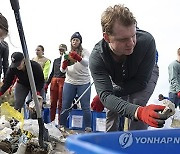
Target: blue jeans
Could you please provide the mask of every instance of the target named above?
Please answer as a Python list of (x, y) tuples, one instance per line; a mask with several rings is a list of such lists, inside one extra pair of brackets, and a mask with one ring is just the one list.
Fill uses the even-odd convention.
[(180, 108), (180, 99), (178, 98), (176, 93), (169, 92), (169, 100), (175, 104), (175, 108), (177, 108), (178, 105)]
[[(63, 92), (62, 99), (62, 111), (71, 107), (72, 104), (74, 99), (76, 96), (76, 94), (79, 98), (85, 90), (90, 86), (90, 83), (82, 85), (75, 85), (68, 83), (64, 82)], [(89, 89), (83, 96), (80, 100), (82, 111), (83, 109), (83, 119), (85, 128), (87, 127), (91, 127), (91, 119), (90, 102), (91, 88), (89, 88)], [(67, 126), (67, 118), (69, 114), (70, 113), (66, 112), (64, 114), (60, 116), (60, 125)]]

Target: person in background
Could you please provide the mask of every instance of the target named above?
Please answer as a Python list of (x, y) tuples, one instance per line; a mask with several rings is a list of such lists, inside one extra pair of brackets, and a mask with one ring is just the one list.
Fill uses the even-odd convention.
[[(44, 57), (44, 47), (42, 45), (38, 45), (36, 49), (36, 55), (38, 55), (31, 60), (38, 62), (40, 65), (43, 71), (45, 83), (47, 81), (49, 73), (51, 62), (48, 58)], [(43, 98), (44, 102), (46, 102), (46, 94), (44, 90), (44, 87), (41, 91), (41, 95)]]
[[(89, 57), (90, 53), (85, 49), (82, 46), (82, 37), (79, 32), (75, 32), (71, 37), (70, 41), (71, 43), (71, 49), (68, 55), (68, 59), (64, 59), (62, 62), (61, 68), (61, 72), (66, 72), (66, 76), (63, 89), (62, 110), (63, 111), (68, 108), (71, 107), (73, 101), (76, 96), (80, 97), (83, 93), (90, 85), (90, 74), (88, 66), (89, 66)], [(87, 132), (91, 131), (91, 119), (90, 102), (91, 88), (89, 88), (87, 92), (84, 94), (80, 100), (82, 111), (83, 109), (83, 119), (85, 127), (85, 131), (87, 131)], [(61, 115), (60, 120), (60, 125), (66, 127), (67, 123), (68, 112), (63, 112), (65, 113)]]
[[(139, 100), (144, 101), (144, 97), (146, 97), (145, 102), (132, 103), (136, 101), (131, 101), (133, 97), (134, 99), (139, 95), (141, 95), (140, 91), (142, 91), (147, 87), (152, 75), (153, 70), (156, 64), (155, 62), (156, 50), (155, 40), (151, 34), (143, 30), (137, 29), (137, 22), (135, 18), (128, 8), (123, 5), (115, 5), (107, 8), (103, 13), (101, 17), (101, 22), (103, 34), (103, 39), (96, 44), (90, 56), (89, 63), (90, 70), (94, 81), (96, 90), (100, 100), (107, 109), (106, 130), (109, 131), (117, 131), (119, 128), (119, 116), (124, 116), (130, 119), (134, 122), (138, 120), (143, 122), (151, 126), (156, 127), (163, 127), (165, 121), (169, 116), (165, 114), (161, 114), (157, 111), (163, 111), (165, 107), (158, 105), (153, 105), (145, 106), (150, 95), (145, 95), (139, 96)], [(156, 83), (155, 83), (151, 87), (146, 93), (152, 94)], [(99, 101), (98, 101), (94, 103), (95, 107)], [(155, 82), (156, 82), (157, 78), (155, 78)]]
[(67, 46), (65, 44), (61, 44), (60, 43), (59, 48), (60, 57), (54, 60), (53, 65), (53, 67), (49, 77), (45, 85), (45, 91), (47, 94), (48, 87), (50, 83), (50, 101), (51, 105), (50, 110), (50, 117), (51, 121), (53, 121), (55, 120), (56, 110), (57, 106), (58, 108), (58, 121), (60, 121), (60, 114), (62, 106), (62, 94), (63, 88), (65, 77), (65, 73), (62, 73), (60, 70), (62, 56), (64, 55), (65, 51), (67, 51)]
[(165, 99), (169, 99), (169, 98), (164, 96), (163, 94), (159, 94), (158, 99), (160, 101), (164, 100)]
[(175, 104), (175, 108), (179, 107), (180, 109), (180, 47), (177, 51), (177, 59), (175, 60), (171, 63), (170, 63), (168, 67), (169, 81), (170, 86), (169, 87), (169, 100)]
[[(28, 95), (29, 91), (31, 91), (30, 84), (27, 71), (26, 68), (25, 61), (23, 53), (19, 52), (14, 52), (11, 56), (11, 64), (6, 73), (2, 87), (0, 89), (0, 96), (4, 94), (6, 91), (11, 85), (16, 75), (17, 79), (18, 78), (17, 82), (15, 86), (15, 90), (14, 94), (15, 98), (15, 103), (14, 107), (15, 109), (20, 111), (24, 104), (26, 96)], [(30, 61), (34, 78), (36, 88), (37, 92), (37, 95), (40, 95), (40, 91), (42, 90), (44, 83), (44, 77), (43, 72), (40, 65), (36, 62), (34, 61)]]
[(8, 33), (8, 22), (6, 18), (0, 13), (0, 82), (1, 80), (2, 70), (3, 72), (3, 77), (4, 77), (8, 68), (9, 64), (8, 57), (9, 59), (9, 47), (7, 42), (3, 40), (7, 37)]

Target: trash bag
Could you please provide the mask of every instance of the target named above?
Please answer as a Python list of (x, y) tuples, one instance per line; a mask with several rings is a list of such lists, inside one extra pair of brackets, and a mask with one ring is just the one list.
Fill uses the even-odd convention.
[(1, 104), (0, 109), (1, 112), (0, 113), (1, 117), (3, 114), (5, 117), (5, 118), (9, 119), (13, 118), (19, 121), (20, 122), (21, 122), (20, 128), (23, 129), (24, 122), (24, 118), (23, 114), (16, 110), (11, 106), (10, 106), (8, 102), (3, 102), (5, 103)]

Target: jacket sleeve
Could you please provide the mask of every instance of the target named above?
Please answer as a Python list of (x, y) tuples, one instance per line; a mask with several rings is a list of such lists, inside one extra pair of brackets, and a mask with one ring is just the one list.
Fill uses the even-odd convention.
[(65, 60), (64, 57), (65, 56), (62, 56), (60, 68), (59, 68), (62, 73), (66, 73), (68, 71), (68, 67), (65, 69), (62, 68), (64, 60)]
[(174, 62), (172, 63), (168, 66), (169, 80), (170, 85), (171, 85), (176, 93), (180, 91), (179, 77), (178, 73), (179, 75), (179, 68), (178, 70), (179, 66), (177, 66), (176, 62)]
[(47, 60), (45, 63), (43, 70), (44, 77), (45, 81), (47, 81), (49, 73), (51, 63), (50, 60)]
[(53, 77), (54, 73), (54, 68), (55, 62), (54, 60), (52, 70), (46, 83), (49, 84), (50, 84), (51, 81)]
[(84, 50), (83, 53), (82, 60), (80, 62), (83, 66), (87, 67), (89, 64), (89, 56), (90, 56), (89, 52), (85, 49), (82, 50)]
[(42, 89), (44, 85), (44, 77), (42, 69), (40, 65), (41, 64), (36, 63), (38, 62), (32, 61), (31, 62), (32, 68), (35, 82), (36, 88), (36, 89), (39, 93)]
[(2, 62), (4, 77), (6, 73), (9, 66), (9, 60), (8, 62), (9, 54), (9, 47), (7, 43), (6, 42), (6, 46), (5, 51), (3, 55), (3, 60)]
[(6, 73), (2, 87), (0, 88), (0, 92), (2, 92), (4, 94), (11, 85), (15, 77), (15, 73), (14, 73), (13, 69), (9, 68), (8, 69)]

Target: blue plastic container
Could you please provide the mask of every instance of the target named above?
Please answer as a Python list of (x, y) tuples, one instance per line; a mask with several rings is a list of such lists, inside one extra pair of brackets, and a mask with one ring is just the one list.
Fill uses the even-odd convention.
[(78, 109), (74, 109), (70, 112), (69, 116), (68, 121), (69, 119), (69, 129), (78, 130), (84, 130), (83, 114), (83, 111)]
[(46, 124), (51, 122), (50, 117), (50, 109), (51, 108), (48, 107), (44, 108), (43, 113), (44, 124), (45, 122)]
[(93, 132), (105, 132), (106, 130), (105, 126), (106, 128), (106, 112), (99, 112), (93, 111), (91, 112), (92, 114), (92, 128)]
[(180, 152), (180, 129), (172, 129), (164, 130), (160, 129), (158, 130), (148, 130), (138, 131), (122, 132), (100, 133), (95, 133), (76, 135), (69, 136), (66, 141), (65, 147), (71, 152), (73, 152), (79, 154), (179, 154)]

